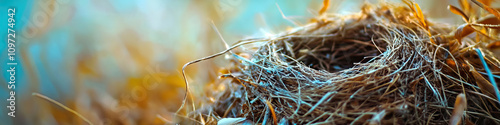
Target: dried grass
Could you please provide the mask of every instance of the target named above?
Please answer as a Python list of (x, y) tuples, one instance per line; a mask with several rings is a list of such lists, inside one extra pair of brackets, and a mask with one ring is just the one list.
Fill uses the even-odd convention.
[[(218, 94), (214, 103), (192, 112), (189, 116), (209, 124), (215, 124), (223, 118), (246, 118), (245, 123), (280, 124), (440, 124), (457, 123), (500, 124), (499, 100), (494, 96), (498, 90), (494, 81), (500, 73), (500, 61), (485, 47), (498, 40), (498, 32), (493, 32), (498, 24), (489, 27), (479, 23), (468, 22), (466, 27), (454, 28), (445, 24), (434, 23), (426, 19), (417, 4), (405, 0), (406, 6), (382, 3), (377, 5), (366, 4), (361, 8), (362, 12), (351, 15), (331, 15), (323, 14), (312, 23), (278, 35), (276, 38), (243, 40), (227, 50), (209, 57), (194, 61), (194, 63), (227, 53), (231, 51), (232, 56), (227, 59), (232, 63), (222, 71), (220, 83), (227, 88)], [(480, 24), (487, 34), (480, 33), (484, 30), (471, 29)], [(484, 63), (492, 69), (484, 68)], [(485, 79), (489, 76), (490, 80)]]

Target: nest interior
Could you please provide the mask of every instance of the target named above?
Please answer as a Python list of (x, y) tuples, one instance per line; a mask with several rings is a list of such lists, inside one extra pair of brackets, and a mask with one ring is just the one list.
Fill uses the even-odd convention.
[[(381, 27), (371, 24), (359, 25), (352, 27), (347, 27), (350, 29), (337, 29), (345, 31), (333, 31), (327, 36), (316, 38), (300, 37), (287, 39), (289, 45), (291, 43), (291, 51), (287, 51), (283, 52), (287, 57), (291, 57), (291, 59), (284, 59), (291, 65), (303, 65), (318, 70), (325, 70), (331, 72), (336, 72), (353, 67), (358, 63), (366, 63), (384, 51), (387, 44), (381, 40), (380, 34), (376, 33)], [(282, 47), (288, 45), (276, 45)], [(268, 51), (267, 49), (262, 51)], [(295, 60), (299, 62), (294, 62)], [(302, 42), (295, 42), (300, 41)], [(296, 64), (301, 63), (303, 64)]]
[[(242, 49), (230, 59), (233, 64), (225, 68), (221, 82), (227, 89), (217, 95), (214, 103), (202, 109), (203, 115), (194, 115), (194, 117), (205, 119), (207, 123), (214, 123), (223, 118), (245, 118), (249, 123), (278, 124), (320, 124), (325, 123), (332, 124), (446, 124), (450, 122), (457, 96), (462, 93), (466, 96), (467, 107), (463, 123), (488, 124), (500, 124), (499, 104), (492, 92), (488, 90), (485, 71), (477, 53), (469, 45), (474, 44), (474, 47), (482, 47), (474, 43), (474, 38), (464, 38), (460, 40), (446, 35), (453, 31), (452, 27), (423, 20), (427, 26), (422, 26), (422, 24), (409, 7), (388, 4), (372, 5), (366, 4), (358, 14), (346, 15), (330, 15), (310, 24), (282, 34), (273, 39), (248, 40), (252, 49)], [(500, 71), (500, 62), (487, 49), (482, 49), (487, 65), (495, 72)], [(252, 56), (243, 58), (241, 52)]]

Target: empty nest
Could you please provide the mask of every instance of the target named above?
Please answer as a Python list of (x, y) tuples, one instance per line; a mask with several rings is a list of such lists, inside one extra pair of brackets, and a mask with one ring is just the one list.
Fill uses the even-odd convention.
[[(228, 118), (239, 118), (233, 123), (292, 124), (442, 124), (454, 123), (453, 117), (458, 117), (464, 123), (487, 124), (500, 124), (499, 102), (493, 88), (483, 63), (490, 67), (493, 76), (498, 76), (500, 69), (500, 63), (490, 51), (484, 47), (489, 41), (496, 41), (491, 37), (475, 35), (457, 37), (461, 30), (450, 26), (431, 22), (423, 17), (416, 4), (406, 1), (408, 6), (389, 4), (381, 4), (377, 5), (365, 4), (360, 13), (349, 15), (324, 15), (312, 23), (278, 35), (274, 38), (241, 40), (234, 46), (223, 52), (231, 52), (229, 59), (232, 64), (222, 70), (220, 84), (226, 87), (222, 92), (215, 92), (215, 102), (209, 105), (190, 113), (190, 117), (209, 124), (214, 124)], [(480, 37), (484, 42), (476, 42)], [(476, 49), (481, 51), (483, 55), (479, 55)], [(454, 110), (458, 110), (459, 115), (455, 115)], [(465, 103), (460, 103), (461, 99), (465, 99)], [(465, 108), (456, 107), (465, 104)]]

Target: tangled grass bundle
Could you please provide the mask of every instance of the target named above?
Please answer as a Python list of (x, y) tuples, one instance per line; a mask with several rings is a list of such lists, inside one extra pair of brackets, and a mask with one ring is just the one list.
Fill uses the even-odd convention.
[[(479, 124), (500, 124), (499, 102), (495, 95), (494, 84), (487, 80), (488, 74), (483, 63), (490, 67), (493, 72), (489, 76), (497, 76), (500, 70), (500, 61), (484, 47), (490, 41), (495, 41), (495, 36), (459, 36), (463, 29), (456, 30), (450, 26), (431, 22), (425, 19), (416, 3), (405, 1), (409, 6), (403, 6), (388, 4), (373, 5), (367, 4), (362, 7), (362, 12), (351, 15), (324, 15), (315, 22), (269, 39), (243, 40), (236, 44), (241, 50), (233, 50), (231, 59), (232, 65), (222, 72), (222, 83), (227, 89), (217, 95), (215, 103), (201, 109), (203, 115), (191, 114), (206, 123), (220, 122), (225, 118), (241, 118), (234, 122), (273, 124), (423, 124), (438, 124), (472, 123)], [(479, 55), (475, 49), (481, 52), (485, 55)], [(477, 42), (478, 38), (485, 42)]]

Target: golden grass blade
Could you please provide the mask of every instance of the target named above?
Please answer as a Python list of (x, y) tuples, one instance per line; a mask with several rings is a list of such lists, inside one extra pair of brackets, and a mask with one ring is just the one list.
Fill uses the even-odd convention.
[(492, 2), (492, 0), (477, 0), (487, 6), (490, 6)]
[(461, 39), (474, 32), (474, 30), (471, 26), (467, 24), (462, 24), (464, 25), (460, 25), (454, 32), (454, 38), (458, 40), (461, 45)]
[[(413, 1), (407, 0), (403, 0), (404, 3), (411, 9), (413, 13), (416, 17), (417, 18), (420, 25), (420, 26), (426, 30), (429, 37), (432, 37), (432, 35), (429, 30), (429, 26), (427, 24), (424, 16), (419, 5)], [(434, 40), (434, 39), (430, 38), (432, 39), (430, 39), (431, 43), (436, 44)]]
[[(477, 35), (482, 35), (489, 39), (496, 39), (498, 38), (494, 36), (490, 36), (487, 30), (482, 26), (469, 25), (474, 31), (478, 33)], [(476, 40), (476, 42), (483, 42), (480, 40)], [(481, 37), (475, 37), (478, 39)]]
[(330, 0), (323, 0), (323, 7), (320, 9), (319, 14), (319, 15), (323, 15), (329, 8), (330, 2)]
[(456, 125), (460, 124), (464, 112), (467, 107), (467, 103), (466, 99), (465, 94), (462, 93), (458, 95), (457, 96), (454, 107), (452, 115), (450, 119), (450, 121), (449, 125)]
[(473, 0), (471, 1), (480, 7), (484, 9), (494, 15), (499, 19), (500, 19), (500, 12), (497, 10), (490, 7), (488, 6), (490, 5), (485, 5), (483, 2), (475, 0)]
[(414, 3), (415, 8), (417, 15), (418, 18), (422, 26), (428, 31), (429, 29), (428, 25), (426, 23), (425, 18), (421, 10), (421, 9), (418, 4)]
[(495, 25), (500, 24), (500, 19), (496, 18), (495, 16), (490, 14), (490, 15), (485, 16), (478, 19), (477, 22), (477, 23), (484, 24), (488, 24)]
[(266, 103), (270, 110), (272, 115), (274, 125), (278, 125), (277, 120), (276, 114), (274, 110), (273, 106), (272, 106), (270, 101), (266, 101)]
[(473, 13), (471, 9), (471, 5), (469, 4), (468, 0), (459, 0), (460, 7), (463, 8), (464, 12), (468, 13), (470, 13), (468, 14)]
[(466, 22), (470, 21), (469, 20), (469, 18), (463, 11), (456, 7), (452, 5), (448, 5), (448, 10), (449, 10), (453, 13), (457, 15), (463, 16), (462, 17), (462, 19)]
[(409, 0), (403, 0), (404, 3), (409, 7), (411, 7), (409, 8), (413, 11), (411, 12), (415, 12), (413, 6), (413, 2)]
[(86, 118), (74, 110), (54, 100), (46, 96), (42, 95), (38, 93), (32, 93), (32, 95), (46, 100), (57, 105), (70, 112), (76, 115), (84, 121), (90, 125), (93, 125), (93, 123), (92, 123)]

